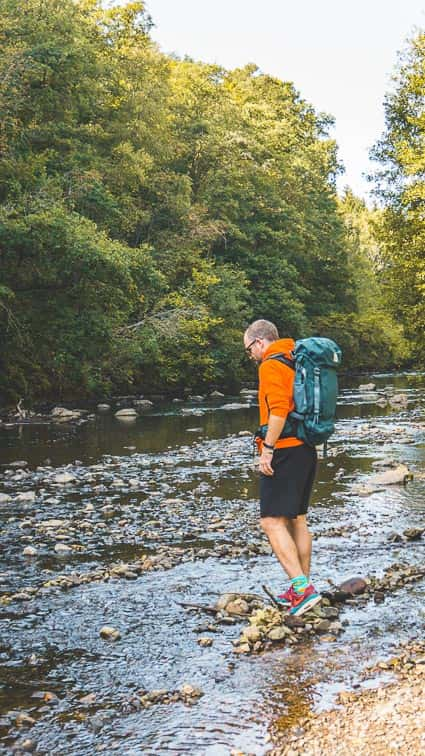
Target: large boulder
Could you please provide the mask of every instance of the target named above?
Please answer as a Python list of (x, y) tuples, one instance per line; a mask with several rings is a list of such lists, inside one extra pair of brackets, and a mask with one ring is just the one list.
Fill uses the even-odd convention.
[(370, 479), (369, 483), (373, 485), (383, 485), (404, 484), (409, 480), (413, 479), (413, 474), (406, 465), (400, 464), (395, 467), (384, 471), (375, 475)]

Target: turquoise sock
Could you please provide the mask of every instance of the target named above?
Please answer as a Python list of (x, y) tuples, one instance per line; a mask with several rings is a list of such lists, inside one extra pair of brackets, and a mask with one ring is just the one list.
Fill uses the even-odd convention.
[(308, 586), (309, 584), (307, 579), (305, 575), (301, 575), (291, 579), (291, 583), (293, 588), (295, 592), (299, 594), (303, 593)]

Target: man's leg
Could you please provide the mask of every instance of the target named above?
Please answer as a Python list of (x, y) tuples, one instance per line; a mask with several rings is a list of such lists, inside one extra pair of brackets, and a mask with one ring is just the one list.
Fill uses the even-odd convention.
[(261, 517), (261, 526), (267, 536), (274, 553), (291, 580), (296, 577), (309, 574), (304, 572), (298, 551), (297, 545), (291, 532), (290, 519), (283, 517)]
[(312, 542), (312, 537), (308, 528), (306, 515), (299, 515), (297, 518), (289, 520), (289, 531), (296, 546), (299, 560), (303, 574), (308, 577), (310, 576), (311, 564)]

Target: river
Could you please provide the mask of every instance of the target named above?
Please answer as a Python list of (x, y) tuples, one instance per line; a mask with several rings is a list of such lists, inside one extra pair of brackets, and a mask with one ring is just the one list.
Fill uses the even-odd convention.
[[(255, 400), (242, 396), (157, 405), (131, 423), (120, 422), (110, 412), (73, 424), (46, 423), (16, 426), (0, 430), (0, 492), (11, 498), (0, 504), (0, 622), (0, 753), (7, 753), (27, 739), (36, 753), (196, 754), (221, 756), (235, 749), (258, 755), (267, 753), (270, 729), (281, 732), (312, 712), (334, 705), (339, 690), (375, 683), (361, 678), (365, 666), (385, 657), (400, 643), (424, 634), (424, 580), (388, 594), (383, 602), (348, 603), (343, 610), (344, 631), (336, 639), (314, 639), (293, 647), (279, 646), (260, 654), (235, 656), (233, 644), (244, 623), (208, 627), (209, 616), (183, 607), (184, 602), (212, 605), (224, 591), (261, 594), (264, 582), (277, 592), (283, 587), (281, 571), (259, 530), (256, 495), (258, 480), (253, 464), (251, 436), (258, 415)], [(326, 458), (321, 460), (310, 512), (314, 541), (313, 580), (321, 591), (354, 575), (381, 575), (389, 566), (423, 563), (425, 536), (409, 542), (402, 534), (410, 528), (425, 528), (425, 490), (424, 375), (411, 374), (368, 376), (382, 393), (402, 392), (408, 399), (407, 407), (377, 406), (378, 393), (358, 391), (359, 380), (348, 381), (340, 393), (337, 428)], [(366, 496), (361, 491), (381, 461), (389, 458), (405, 463), (415, 476), (411, 483), (380, 488)], [(139, 690), (179, 690), (185, 683), (202, 689), (203, 695), (188, 705), (180, 701), (140, 709), (131, 704)], [(131, 563), (142, 557), (152, 560), (152, 569), (132, 574)], [(113, 626), (122, 636), (114, 642), (103, 639), (99, 632), (103, 625)], [(127, 577), (110, 571), (122, 562), (127, 566)], [(199, 636), (212, 638), (211, 646), (198, 645)], [(29, 545), (37, 551), (32, 557), (22, 553)]]

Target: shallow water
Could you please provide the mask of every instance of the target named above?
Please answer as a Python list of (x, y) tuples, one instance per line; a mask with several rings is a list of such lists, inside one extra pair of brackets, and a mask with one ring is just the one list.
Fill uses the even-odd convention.
[[(46, 589), (32, 598), (0, 606), (2, 630), (0, 645), (0, 716), (23, 710), (38, 721), (28, 729), (0, 728), (5, 753), (17, 738), (31, 737), (40, 752), (154, 754), (168, 753), (227, 754), (234, 747), (253, 754), (267, 753), (266, 735), (271, 722), (283, 731), (313, 710), (332, 705), (337, 691), (357, 682), (364, 666), (390, 653), (394, 645), (423, 633), (424, 581), (389, 594), (383, 604), (346, 605), (340, 618), (349, 623), (335, 642), (320, 640), (248, 657), (235, 657), (231, 641), (239, 636), (241, 625), (221, 626), (217, 633), (201, 632), (213, 639), (212, 647), (200, 648), (195, 630), (209, 621), (207, 615), (185, 610), (179, 602), (211, 604), (225, 591), (260, 593), (263, 582), (275, 590), (282, 587), (282, 574), (274, 558), (269, 555), (257, 522), (257, 473), (253, 470), (251, 438), (240, 433), (256, 427), (256, 405), (242, 397), (164, 405), (126, 425), (107, 414), (73, 427), (49, 424), (1, 430), (0, 444), (4, 473), (14, 460), (27, 460), (29, 468), (0, 476), (0, 492), (11, 494), (12, 501), (0, 505), (1, 595), (38, 587), (58, 575), (87, 574), (121, 560), (129, 563), (143, 554), (180, 554), (173, 567), (145, 573), (133, 580), (100, 580), (68, 590)], [(319, 589), (355, 574), (381, 575), (393, 563), (423, 563), (425, 539), (394, 544), (387, 539), (391, 533), (425, 525), (425, 481), (418, 477), (406, 486), (392, 486), (366, 497), (356, 495), (353, 488), (374, 472), (373, 463), (389, 457), (405, 463), (416, 473), (425, 470), (424, 375), (373, 375), (378, 391), (389, 387), (410, 396), (407, 409), (381, 408), (351, 385), (341, 391), (337, 430), (326, 459), (322, 459), (309, 515), (315, 538), (313, 574)], [(136, 711), (128, 703), (139, 689), (176, 689), (186, 682), (201, 687), (205, 695), (191, 708), (179, 703)], [(121, 640), (111, 644), (100, 638), (99, 629), (107, 623), (121, 630)], [(47, 705), (32, 695), (48, 690), (58, 695), (58, 703)], [(70, 555), (58, 556), (53, 547), (60, 541), (73, 547)], [(64, 471), (74, 476), (70, 484), (58, 485), (53, 478)], [(28, 544), (38, 547), (38, 557), (25, 558), (21, 551)], [(16, 494), (34, 490), (35, 501), (17, 501)], [(78, 702), (87, 693), (96, 693), (96, 701), (89, 707)], [(65, 521), (49, 529), (42, 524), (51, 519)], [(222, 409), (227, 403), (245, 404), (239, 409)], [(232, 553), (236, 544), (243, 554)]]

